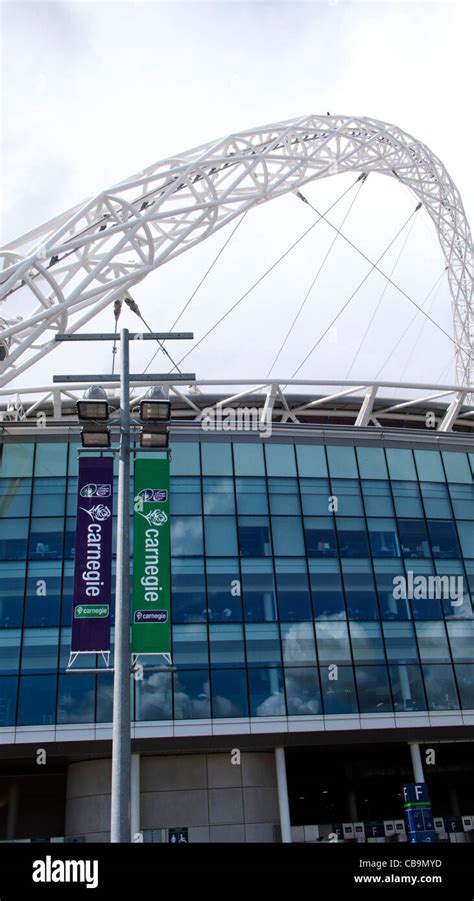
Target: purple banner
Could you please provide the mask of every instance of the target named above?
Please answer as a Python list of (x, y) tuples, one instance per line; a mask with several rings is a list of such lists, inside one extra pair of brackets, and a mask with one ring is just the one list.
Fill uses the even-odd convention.
[(81, 456), (79, 461), (78, 496), (76, 530), (71, 652), (98, 652), (110, 650), (110, 622), (112, 554), (113, 476), (113, 457), (89, 457)]

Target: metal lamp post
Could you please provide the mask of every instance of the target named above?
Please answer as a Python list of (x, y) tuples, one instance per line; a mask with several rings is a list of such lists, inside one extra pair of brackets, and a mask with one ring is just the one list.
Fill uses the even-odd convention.
[[(118, 482), (117, 553), (113, 703), (111, 807), (111, 843), (131, 842), (131, 726), (130, 679), (131, 667), (130, 616), (130, 517), (129, 502), (130, 478), (130, 431), (131, 427), (130, 406), (130, 381), (165, 382), (171, 378), (190, 383), (195, 380), (195, 373), (163, 374), (140, 374), (131, 376), (129, 369), (129, 340), (136, 337), (125, 328), (120, 331), (121, 355), (120, 375), (54, 376), (52, 382), (120, 382), (120, 406), (118, 423), (120, 428)], [(55, 335), (55, 341), (116, 340), (116, 334), (104, 333), (93, 335)], [(193, 339), (192, 333), (151, 333), (139, 336), (146, 340)], [(141, 424), (133, 420), (134, 425), (140, 424), (144, 426), (148, 418), (158, 421), (164, 417), (161, 410), (154, 414), (152, 409)], [(161, 434), (160, 427), (155, 425), (157, 434)], [(167, 403), (160, 395), (160, 404)], [(156, 404), (152, 394), (149, 401)], [(157, 446), (150, 443), (151, 451)]]

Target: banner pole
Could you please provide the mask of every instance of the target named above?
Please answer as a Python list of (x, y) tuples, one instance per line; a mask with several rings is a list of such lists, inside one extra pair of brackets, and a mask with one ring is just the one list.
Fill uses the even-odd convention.
[(115, 625), (114, 683), (113, 704), (112, 759), (111, 812), (111, 843), (131, 842), (130, 808), (131, 798), (131, 720), (130, 697), (130, 519), (129, 502), (130, 480), (130, 411), (129, 388), (129, 333), (127, 329), (121, 329), (120, 417), (120, 443), (118, 473), (117, 563), (116, 590)]

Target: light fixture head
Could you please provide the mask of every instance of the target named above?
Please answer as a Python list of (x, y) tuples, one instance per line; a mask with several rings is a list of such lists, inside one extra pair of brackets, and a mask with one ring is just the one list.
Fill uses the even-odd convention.
[(162, 423), (169, 422), (171, 415), (171, 403), (162, 387), (152, 386), (146, 393), (144, 398), (140, 403), (140, 419), (145, 422), (153, 422)]
[(158, 426), (147, 426), (143, 428), (140, 434), (140, 446), (143, 448), (167, 449), (169, 445), (169, 430), (166, 425)]
[(85, 425), (81, 431), (81, 441), (83, 447), (96, 448), (107, 448), (111, 446), (111, 441), (110, 432), (106, 425), (98, 424)]
[(102, 387), (98, 385), (91, 385), (84, 393), (82, 400), (77, 401), (76, 406), (78, 417), (80, 421), (106, 421), (109, 416), (109, 407), (106, 393)]

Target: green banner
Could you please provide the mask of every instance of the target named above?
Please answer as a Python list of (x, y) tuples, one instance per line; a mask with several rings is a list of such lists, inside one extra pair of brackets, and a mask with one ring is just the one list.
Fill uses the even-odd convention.
[(170, 619), (170, 534), (169, 511), (169, 461), (165, 459), (136, 459), (135, 464), (133, 585), (132, 622), (132, 654), (171, 654)]

